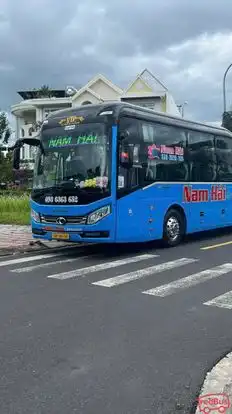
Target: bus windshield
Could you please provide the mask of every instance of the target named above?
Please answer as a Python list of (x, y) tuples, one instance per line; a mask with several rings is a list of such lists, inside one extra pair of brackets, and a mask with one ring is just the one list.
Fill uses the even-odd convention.
[(59, 187), (70, 189), (70, 188), (81, 189), (90, 188), (103, 191), (109, 189), (110, 181), (110, 152), (109, 139), (106, 133), (106, 126), (103, 124), (90, 123), (76, 126), (75, 129), (66, 131), (62, 128), (58, 128), (48, 129), (42, 133), (41, 139), (43, 150), (39, 150), (37, 156), (35, 165), (33, 190)]

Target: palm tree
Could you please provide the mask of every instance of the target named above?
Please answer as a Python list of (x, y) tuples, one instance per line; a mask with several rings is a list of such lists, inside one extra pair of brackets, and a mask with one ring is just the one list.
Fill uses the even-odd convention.
[(39, 90), (35, 89), (37, 97), (38, 98), (48, 98), (52, 97), (52, 91), (48, 85), (43, 85), (38, 89)]

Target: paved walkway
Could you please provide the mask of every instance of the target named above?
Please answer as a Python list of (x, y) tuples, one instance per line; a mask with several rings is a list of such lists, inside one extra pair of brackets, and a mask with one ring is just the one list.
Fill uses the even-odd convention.
[(0, 225), (0, 249), (5, 248), (19, 247), (24, 246), (28, 246), (31, 240), (32, 241), (33, 240), (31, 232), (31, 227), (29, 226), (7, 225)]
[[(206, 400), (205, 395), (210, 395), (211, 402), (214, 399), (219, 397), (220, 399), (224, 398), (221, 396), (216, 395), (218, 394), (224, 394), (225, 402), (225, 411), (219, 411), (215, 409), (213, 411), (213, 404), (209, 401), (205, 405), (201, 404), (205, 407), (211, 408), (213, 413), (223, 412), (226, 414), (232, 414), (232, 353), (230, 353), (217, 364), (215, 366), (207, 375), (201, 391), (200, 396), (199, 396), (201, 400)], [(200, 414), (201, 413), (199, 405), (196, 411), (196, 414)], [(227, 401), (229, 408), (227, 408), (226, 397), (228, 397)]]
[[(8, 225), (0, 225), (0, 250), (9, 249), (29, 247), (30, 242), (36, 242), (36, 239), (33, 239), (30, 226)], [(41, 240), (44, 245), (50, 248), (60, 247), (67, 246), (67, 244), (55, 241), (50, 241), (46, 242)]]

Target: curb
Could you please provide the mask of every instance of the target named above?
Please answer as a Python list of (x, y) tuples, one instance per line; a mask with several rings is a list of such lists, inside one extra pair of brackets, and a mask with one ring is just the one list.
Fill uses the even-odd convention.
[[(230, 402), (231, 407), (226, 409), (225, 414), (232, 414), (232, 352), (224, 357), (221, 361), (217, 363), (211, 371), (207, 374), (199, 395), (197, 396), (200, 397), (209, 394), (214, 394), (223, 393), (228, 395)], [(200, 414), (201, 412), (197, 406), (195, 414)]]
[(85, 246), (87, 245), (83, 243), (77, 244), (79, 243), (72, 244), (74, 243), (70, 243), (70, 244), (65, 246), (63, 245), (59, 246), (58, 244), (56, 247), (50, 247), (45, 244), (39, 240), (35, 241), (31, 240), (28, 245), (24, 245), (16, 247), (2, 248), (0, 248), (0, 257), (8, 256), (18, 254), (39, 252), (42, 251), (47, 251), (51, 252), (59, 250), (68, 250), (72, 248)]

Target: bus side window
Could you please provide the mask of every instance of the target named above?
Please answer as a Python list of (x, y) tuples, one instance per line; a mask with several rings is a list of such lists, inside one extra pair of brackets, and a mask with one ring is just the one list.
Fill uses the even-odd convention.
[(232, 141), (229, 137), (225, 137), (219, 136), (220, 137), (216, 137), (216, 145), (217, 169), (217, 181), (221, 181), (223, 182), (227, 181), (231, 182), (232, 180)]
[[(141, 139), (139, 131), (139, 123), (137, 119), (128, 117), (123, 117), (120, 119), (119, 130), (119, 154), (118, 177), (118, 189), (121, 191), (125, 190), (128, 191), (137, 187), (138, 187), (140, 179), (139, 180), (140, 174), (139, 170), (140, 162), (140, 147)], [(129, 153), (131, 158), (132, 164), (127, 167), (120, 163), (121, 156), (129, 156)]]
[(187, 137), (186, 132), (181, 128), (157, 123), (143, 122), (142, 120), (142, 128), (143, 140), (145, 145), (147, 166), (145, 178), (145, 182), (152, 181), (168, 181), (166, 182), (176, 181), (181, 182), (188, 181), (189, 175), (189, 170), (186, 155), (186, 147)]
[(214, 145), (214, 136), (210, 134), (196, 131), (190, 131), (188, 134), (188, 159), (190, 167), (190, 181), (195, 182), (208, 182), (215, 181), (216, 179), (217, 170), (216, 153)]

